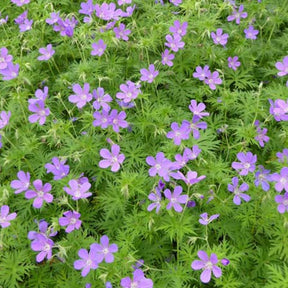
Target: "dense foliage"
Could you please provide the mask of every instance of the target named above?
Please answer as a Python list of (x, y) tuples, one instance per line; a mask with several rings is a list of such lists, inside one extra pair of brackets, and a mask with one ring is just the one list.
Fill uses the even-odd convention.
[[(288, 193), (288, 136), (287, 76), (288, 72), (288, 0), (237, 1), (209, 0), (156, 0), (114, 1), (116, 8), (109, 12), (100, 5), (105, 1), (94, 1), (91, 14), (82, 0), (0, 0), (0, 191), (0, 286), (8, 288), (19, 287), (86, 287), (130, 287), (182, 288), (199, 287), (265, 287), (278, 288), (288, 287)], [(106, 100), (96, 100), (106, 94)]]

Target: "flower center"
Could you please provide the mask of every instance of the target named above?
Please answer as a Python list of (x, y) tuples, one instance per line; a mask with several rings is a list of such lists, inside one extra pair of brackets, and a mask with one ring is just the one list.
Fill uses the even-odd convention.
[(46, 252), (50, 250), (50, 245), (47, 243), (46, 243), (43, 250)]
[(38, 197), (43, 197), (44, 193), (41, 189), (39, 192), (38, 190)]
[(155, 166), (156, 170), (157, 170), (161, 169), (161, 165), (160, 164), (156, 164)]
[(109, 249), (108, 248), (104, 248), (102, 251), (105, 255), (109, 253)]
[(171, 200), (171, 203), (176, 203), (177, 201), (177, 199), (173, 197), (169, 200)]
[(212, 262), (210, 261), (208, 261), (205, 265), (204, 269), (205, 267), (205, 271), (207, 269), (208, 270), (212, 270), (213, 266)]
[(130, 287), (133, 288), (138, 288), (138, 286), (137, 282), (132, 282)]
[(85, 94), (81, 94), (80, 97), (81, 100), (86, 100), (87, 96)]
[(282, 203), (283, 205), (288, 206), (288, 199), (285, 199)]
[(284, 185), (287, 183), (287, 179), (283, 177), (280, 179), (280, 183)]
[(77, 220), (75, 218), (71, 218), (70, 223), (71, 224), (75, 225), (73, 224), (75, 224)]
[(249, 169), (251, 165), (249, 164), (251, 163), (246, 163), (242, 166), (246, 169)]

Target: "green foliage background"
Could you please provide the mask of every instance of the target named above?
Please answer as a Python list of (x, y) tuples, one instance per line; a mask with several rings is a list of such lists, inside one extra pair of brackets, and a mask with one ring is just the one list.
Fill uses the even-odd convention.
[[(105, 24), (95, 17), (91, 24), (83, 24), (83, 15), (78, 14), (81, 0), (32, 0), (29, 5), (17, 7), (8, 0), (1, 0), (0, 9), (2, 16), (10, 15), (8, 24), (0, 26), (0, 47), (6, 47), (20, 66), (20, 75), (12, 81), (0, 81), (0, 110), (11, 111), (10, 123), (2, 132), (3, 147), (0, 151), (0, 205), (9, 205), (11, 212), (17, 211), (17, 218), (11, 222), (11, 226), (0, 230), (0, 285), (6, 288), (21, 287), (84, 287), (86, 283), (92, 283), (93, 287), (104, 287), (105, 281), (111, 281), (114, 287), (119, 287), (121, 278), (132, 275), (132, 265), (139, 259), (145, 259), (145, 276), (152, 279), (156, 288), (225, 287), (229, 288), (248, 287), (288, 288), (288, 214), (279, 215), (274, 198), (276, 192), (273, 187), (267, 192), (255, 187), (253, 174), (242, 178), (250, 187), (251, 201), (237, 206), (232, 201), (233, 196), (226, 187), (237, 174), (230, 166), (240, 151), (250, 151), (258, 157), (257, 163), (276, 173), (286, 165), (277, 161), (276, 153), (288, 147), (288, 123), (275, 121), (269, 114), (269, 99), (287, 99), (286, 79), (276, 77), (275, 63), (288, 54), (288, 0), (240, 1), (249, 15), (238, 25), (225, 19), (233, 11), (230, 5), (220, 0), (184, 0), (180, 6), (154, 4), (153, 0), (135, 0), (136, 8), (132, 17), (122, 20), (131, 31), (128, 42), (116, 40), (112, 31), (99, 34), (99, 28)], [(175, 155), (196, 144), (203, 150), (197, 160), (187, 163), (190, 169), (208, 177), (190, 188), (189, 194), (197, 203), (195, 208), (185, 210), (184, 215), (171, 211), (167, 212), (164, 204), (159, 214), (146, 211), (149, 201), (147, 197), (159, 179), (149, 177), (146, 157), (161, 151), (172, 161)], [(68, 101), (72, 84), (88, 82), (93, 90), (100, 86), (115, 99), (120, 85), (128, 80), (136, 82), (140, 79), (140, 69), (148, 67), (153, 62), (160, 73), (152, 84), (142, 84), (142, 93), (136, 100), (136, 108), (126, 110), (128, 121), (133, 131), (123, 130), (118, 135), (110, 128), (106, 130), (93, 126), (93, 108), (91, 104), (80, 110)], [(87, 248), (105, 234), (120, 247), (113, 264), (104, 264), (84, 278), (73, 267), (79, 248)], [(165, 137), (172, 123), (192, 118), (188, 106), (192, 98), (204, 102), (210, 115), (207, 119), (208, 129), (202, 132), (199, 140), (191, 138), (178, 147)], [(75, 208), (75, 203), (63, 190), (70, 180), (79, 177), (82, 172), (90, 180), (93, 197), (78, 202), (83, 228), (67, 235), (60, 227), (57, 219), (68, 209), (67, 202)], [(41, 179), (52, 184), (53, 203), (36, 210), (23, 194), (15, 195), (10, 185), (20, 170), (31, 173), (32, 180)], [(37, 264), (27, 236), (28, 232), (38, 228), (34, 220), (44, 219), (59, 231), (54, 240), (57, 245), (53, 251), (55, 255), (52, 260)], [(191, 270), (191, 262), (196, 259), (198, 250), (216, 253), (219, 259), (228, 258), (231, 265), (222, 268), (223, 276), (205, 285), (199, 281), (200, 271)], [(169, 28), (175, 20), (188, 21), (188, 34), (184, 36), (185, 48), (176, 53), (173, 67), (162, 66), (160, 61)], [(49, 97), (46, 102), (52, 113), (43, 126), (28, 123), (28, 99), (34, 97), (35, 90), (49, 86)], [(109, 148), (107, 137), (119, 145), (126, 158), (120, 171), (116, 173), (98, 167), (100, 148)], [(44, 22), (53, 11), (60, 11), (61, 16), (67, 15), (76, 17), (79, 21), (72, 38), (62, 37)], [(212, 71), (218, 71), (224, 82), (214, 91), (192, 76), (197, 65), (209, 65)], [(70, 175), (59, 181), (54, 181), (43, 166), (56, 156), (65, 158), (70, 166)], [(265, 123), (270, 140), (262, 149), (254, 138), (257, 134), (253, 123), (257, 119)], [(27, 8), (28, 19), (34, 19), (33, 30), (21, 33), (13, 20)], [(209, 35), (221, 27), (229, 36), (227, 47), (216, 46)], [(108, 46), (103, 57), (91, 57), (91, 44), (101, 37)], [(55, 49), (54, 60), (38, 61), (38, 49), (51, 43)], [(220, 214), (219, 220), (210, 223), (207, 229), (198, 223), (199, 213)], [(243, 31), (254, 18), (254, 28), (260, 30), (257, 40), (247, 40)], [(236, 72), (227, 67), (227, 57), (238, 55), (241, 65)], [(216, 133), (224, 125), (229, 125), (224, 133)], [(211, 188), (215, 198), (207, 204)], [(114, 100), (113, 108), (120, 109)], [(183, 185), (185, 194), (189, 190)], [(73, 123), (71, 117), (78, 117)]]

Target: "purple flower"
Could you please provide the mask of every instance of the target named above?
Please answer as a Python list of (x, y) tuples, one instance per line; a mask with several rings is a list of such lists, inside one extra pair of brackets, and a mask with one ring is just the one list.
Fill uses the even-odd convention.
[(81, 183), (78, 181), (74, 179), (73, 179), (69, 181), (69, 184), (70, 188), (67, 187), (63, 187), (64, 191), (70, 195), (74, 196), (71, 198), (76, 201), (77, 200), (90, 197), (93, 194), (90, 192), (86, 192), (90, 189), (91, 185), (88, 181), (83, 183)]
[(155, 192), (157, 193), (150, 193), (147, 198), (155, 203), (150, 204), (147, 208), (147, 209), (150, 213), (155, 207), (157, 215), (161, 207), (161, 198), (162, 200), (161, 191), (157, 186), (155, 189)]
[[(48, 227), (48, 223), (44, 220), (40, 220), (38, 224), (40, 233), (39, 233), (35, 231), (29, 231), (28, 235), (28, 239), (33, 240), (37, 239), (37, 237), (39, 234), (45, 236), (46, 238), (50, 237), (54, 237), (59, 232), (54, 232), (54, 230), (53, 228), (49, 229)], [(38, 222), (36, 221), (35, 221), (36, 223)]]
[(199, 219), (199, 223), (203, 225), (207, 225), (213, 221), (214, 220), (216, 219), (221, 215), (217, 214), (211, 215), (209, 218), (207, 213), (204, 213), (200, 215), (201, 219)]
[(193, 145), (192, 150), (188, 148), (185, 148), (184, 151), (183, 155), (189, 159), (190, 160), (195, 160), (199, 154), (200, 154), (201, 150), (198, 146), (199, 145)]
[(144, 273), (141, 269), (136, 269), (133, 273), (133, 277), (132, 281), (130, 277), (126, 277), (121, 279), (121, 286), (125, 288), (131, 288), (135, 287), (140, 288), (153, 288), (153, 281), (150, 279), (145, 278)]
[(242, 18), (246, 18), (248, 16), (247, 12), (243, 12), (244, 8), (244, 6), (242, 5), (240, 5), (238, 11), (235, 9), (233, 11), (231, 16), (230, 14), (227, 18), (227, 19), (229, 22), (235, 20), (236, 20), (236, 24), (240, 25), (240, 19)]
[(172, 177), (177, 180), (183, 180), (188, 186), (197, 183), (206, 178), (206, 176), (204, 175), (198, 177), (197, 174), (197, 172), (193, 171), (188, 171), (185, 178), (182, 172), (178, 171), (176, 173), (174, 172), (171, 173), (171, 177)]
[(53, 195), (47, 192), (50, 192), (52, 187), (50, 183), (42, 184), (42, 180), (38, 179), (33, 182), (33, 183), (35, 190), (29, 190), (25, 192), (25, 197), (26, 199), (30, 199), (35, 198), (33, 202), (33, 207), (39, 209), (42, 207), (44, 201), (48, 203), (51, 203), (53, 200)]
[(224, 259), (221, 259), (221, 264), (225, 266), (229, 265), (230, 261), (226, 258), (222, 258)]
[(93, 99), (94, 97), (96, 101), (93, 102), (93, 107), (97, 110), (99, 110), (102, 106), (103, 110), (109, 111), (110, 110), (110, 106), (106, 103), (108, 102), (108, 103), (112, 101), (112, 97), (108, 94), (105, 94), (105, 92), (103, 88), (102, 87), (98, 87), (96, 91), (95, 88), (92, 92), (93, 96)]
[(181, 205), (179, 204), (185, 204), (188, 200), (188, 195), (180, 195), (182, 192), (182, 187), (180, 186), (176, 186), (174, 189), (173, 193), (171, 195), (171, 191), (168, 189), (167, 188), (164, 192), (165, 197), (170, 201), (166, 207), (167, 210), (169, 210), (173, 207), (175, 211), (180, 213), (183, 209)]
[(187, 204), (187, 208), (192, 208), (196, 206), (196, 202), (194, 201), (188, 201)]
[(125, 24), (122, 23), (118, 26), (120, 27), (115, 27), (113, 30), (115, 34), (115, 37), (119, 39), (123, 39), (124, 41), (128, 41), (128, 39), (129, 39), (127, 35), (129, 35), (131, 32), (131, 30), (127, 29), (125, 30), (126, 27)]
[(276, 173), (272, 174), (271, 177), (271, 181), (278, 182), (275, 185), (275, 189), (277, 192), (281, 192), (284, 188), (287, 193), (288, 191), (288, 167), (283, 167), (280, 172), (280, 174)]
[(228, 57), (228, 67), (233, 69), (235, 71), (237, 70), (237, 66), (238, 68), (241, 64), (238, 60), (238, 56), (234, 56), (232, 59), (232, 57)]
[(12, 62), (8, 62), (10, 63), (7, 63), (7, 67), (5, 69), (1, 70), (0, 71), (0, 75), (1, 73), (3, 77), (2, 80), (7, 81), (7, 80), (11, 80), (17, 77), (19, 73), (19, 64), (15, 64), (15, 66)]
[(191, 122), (187, 121), (188, 120), (183, 120), (182, 124), (184, 122), (188, 124), (189, 124), (190, 129), (190, 133), (192, 131), (194, 139), (196, 139), (196, 140), (200, 138), (200, 134), (199, 129), (203, 130), (207, 129), (207, 123), (205, 122), (199, 122), (200, 118), (199, 117), (194, 115)]
[(157, 173), (160, 177), (163, 177), (165, 181), (169, 181), (169, 171), (172, 164), (172, 162), (168, 159), (166, 159), (163, 152), (158, 152), (155, 160), (153, 156), (148, 156), (146, 159), (146, 163), (151, 166), (152, 166), (149, 170), (149, 175), (152, 177), (156, 176)]
[(8, 205), (5, 205), (1, 206), (0, 222), (0, 226), (3, 228), (5, 228), (11, 225), (10, 221), (16, 218), (17, 214), (16, 212), (9, 214), (9, 207)]
[(45, 61), (49, 60), (54, 54), (55, 53), (55, 49), (54, 51), (51, 44), (49, 44), (45, 47), (47, 48), (41, 48), (39, 49), (39, 53), (43, 54), (43, 55), (38, 57), (37, 59), (40, 61), (46, 60)]
[(257, 127), (257, 131), (256, 129), (258, 135), (254, 138), (254, 139), (258, 141), (260, 146), (263, 147), (264, 147), (264, 142), (268, 142), (270, 138), (267, 136), (266, 135), (266, 134), (268, 130), (265, 128), (264, 127), (262, 131), (260, 127)]
[(207, 112), (203, 112), (201, 111), (205, 110), (206, 106), (204, 103), (199, 103), (198, 105), (196, 100), (191, 100), (189, 107), (190, 111), (196, 116), (200, 118), (198, 119), (205, 117), (205, 116), (209, 116), (209, 113)]
[(117, 172), (120, 168), (120, 166), (123, 162), (125, 158), (124, 154), (119, 154), (120, 152), (120, 146), (116, 144), (113, 144), (111, 147), (111, 153), (109, 150), (105, 148), (100, 150), (100, 154), (104, 159), (99, 162), (99, 167), (102, 168), (106, 168), (110, 166), (111, 166), (111, 171), (113, 172)]
[(162, 59), (161, 63), (164, 65), (168, 65), (169, 67), (173, 66), (173, 62), (171, 61), (175, 58), (174, 54), (170, 54), (170, 51), (168, 49), (164, 49), (166, 50), (161, 54)]
[(253, 155), (251, 152), (247, 152), (246, 154), (242, 152), (239, 152), (237, 155), (238, 160), (242, 161), (240, 162), (233, 162), (232, 164), (232, 168), (234, 168), (236, 170), (241, 170), (238, 174), (244, 176), (248, 174), (248, 172), (253, 172), (255, 169), (255, 164), (257, 160), (257, 155)]
[[(275, 66), (280, 72), (277, 73), (278, 76), (283, 76), (288, 75), (288, 56), (285, 56), (282, 61), (283, 62), (277, 62), (275, 65)], [(1, 64), (1, 60), (0, 62)]]
[(225, 46), (227, 44), (227, 40), (229, 36), (227, 33), (223, 34), (222, 35), (223, 31), (220, 27), (219, 29), (216, 30), (216, 35), (215, 32), (211, 32), (211, 36), (213, 40), (216, 45), (221, 44), (223, 46)]
[[(0, 22), (0, 26), (7, 23), (8, 19), (8, 15), (4, 18), (0, 18)], [(0, 13), (0, 17), (1, 17), (1, 11)]]
[(31, 20), (25, 19), (23, 23), (19, 25), (20, 32), (24, 32), (32, 29), (33, 20)]
[(101, 126), (102, 130), (103, 129), (107, 128), (110, 124), (110, 119), (109, 115), (110, 106), (108, 106), (109, 109), (105, 110), (103, 108), (102, 112), (97, 111), (93, 113), (93, 117), (96, 119), (93, 122), (93, 126), (98, 127), (96, 126)]
[(27, 9), (26, 11), (25, 11), (17, 17), (14, 21), (15, 23), (19, 25), (25, 23), (23, 22), (27, 19), (28, 11)]
[(94, 270), (98, 268), (98, 264), (96, 260), (96, 243), (94, 243), (90, 245), (90, 252), (88, 253), (89, 252), (85, 249), (80, 249), (78, 252), (78, 256), (83, 259), (81, 259), (74, 262), (74, 268), (77, 270), (82, 270), (81, 274), (83, 278), (84, 277), (90, 272), (90, 268)]
[(174, 22), (174, 26), (170, 26), (169, 29), (170, 32), (174, 34), (179, 34), (177, 35), (182, 36), (186, 35), (188, 24), (188, 22), (183, 22), (183, 24), (181, 24), (179, 20), (175, 20)]
[(201, 282), (206, 283), (210, 282), (211, 276), (211, 272), (212, 270), (214, 276), (217, 278), (221, 277), (222, 273), (221, 268), (220, 268), (216, 265), (218, 262), (217, 255), (213, 253), (212, 253), (210, 257), (208, 257), (207, 253), (204, 251), (200, 250), (197, 254), (201, 261), (200, 260), (196, 260), (192, 262), (191, 267), (194, 270), (198, 270), (202, 269), (203, 271), (201, 274), (200, 278)]
[(208, 76), (210, 72), (209, 66), (207, 65), (206, 64), (202, 70), (202, 67), (201, 66), (197, 66), (196, 68), (196, 72), (193, 73), (193, 77), (196, 78), (197, 78), (202, 81), (206, 79)]
[(96, 16), (101, 19), (108, 21), (113, 19), (117, 21), (118, 20), (119, 20), (121, 13), (122, 15), (122, 10), (120, 9), (114, 10), (116, 9), (116, 5), (117, 4), (113, 3), (108, 4), (104, 2), (100, 7), (97, 3), (95, 6)]
[(154, 64), (150, 64), (152, 65), (149, 65), (148, 71), (147, 69), (140, 69), (140, 72), (142, 76), (141, 76), (140, 80), (145, 82), (152, 83), (155, 78), (159, 73), (159, 71), (155, 70), (155, 68)]
[(116, 109), (113, 109), (110, 114), (109, 117), (109, 121), (112, 126), (114, 131), (117, 133), (119, 133), (120, 129), (119, 131), (120, 126), (122, 128), (127, 128), (128, 126), (128, 122), (125, 120), (126, 116), (126, 112), (124, 111), (119, 112), (119, 115), (118, 112)]
[(55, 13), (57, 12), (52, 12), (51, 14), (50, 12), (50, 17), (52, 18), (47, 18), (46, 21), (47, 24), (52, 25), (58, 22), (59, 19), (61, 19), (59, 15), (59, 12)]
[(280, 162), (284, 163), (286, 161), (287, 163), (288, 159), (288, 149), (284, 148), (286, 149), (283, 149), (282, 154), (281, 152), (277, 152), (276, 155), (278, 159), (278, 162)]
[(284, 212), (285, 214), (285, 209), (288, 213), (288, 192), (287, 192), (282, 196), (283, 195), (279, 195), (275, 196), (275, 199), (276, 203), (279, 203), (278, 208), (277, 208), (279, 213), (283, 214)]
[(132, 0), (118, 0), (118, 5), (121, 6), (125, 4), (131, 4)]
[(73, 85), (72, 88), (74, 93), (77, 93), (69, 96), (69, 101), (73, 103), (78, 103), (75, 105), (79, 108), (81, 108), (83, 107), (89, 102), (92, 100), (92, 95), (93, 94), (89, 93), (90, 87), (89, 83), (84, 83), (83, 89), (79, 84), (77, 84)]
[(235, 194), (233, 201), (236, 205), (240, 205), (241, 203), (241, 197), (244, 201), (248, 202), (252, 198), (248, 195), (242, 192), (246, 191), (249, 189), (249, 185), (246, 183), (245, 182), (240, 185), (240, 187), (238, 187), (238, 183), (239, 181), (238, 177), (233, 177), (232, 180), (232, 185), (230, 184), (228, 184), (228, 190), (233, 193)]
[(73, 211), (67, 211), (63, 213), (64, 217), (60, 217), (59, 220), (59, 225), (62, 226), (67, 226), (67, 228), (65, 230), (66, 233), (69, 233), (76, 229), (78, 230), (80, 228), (82, 221), (80, 220), (79, 219), (81, 215), (80, 213)]
[(30, 123), (34, 123), (38, 121), (39, 119), (39, 125), (43, 125), (46, 121), (46, 117), (50, 114), (50, 109), (44, 107), (44, 102), (41, 100), (39, 100), (34, 103), (29, 105), (28, 107), (29, 111), (34, 112), (36, 112), (35, 113), (29, 116), (28, 119)]
[(106, 282), (105, 284), (105, 288), (113, 288), (111, 282)]
[(6, 47), (2, 47), (0, 50), (0, 70), (6, 69), (8, 65), (9, 62), (12, 62), (13, 58), (13, 56), (8, 54), (8, 49)]
[(26, 4), (30, 3), (30, 0), (11, 0), (11, 2), (15, 4), (19, 7), (20, 7)]
[[(285, 101), (281, 99), (277, 99), (274, 104), (271, 99), (269, 99), (270, 107), (269, 111), (271, 115), (273, 115), (275, 120), (278, 121), (288, 121), (288, 115), (285, 114), (288, 113), (288, 99), (286, 103)], [(1, 70), (0, 72), (1, 74)]]
[(53, 165), (49, 163), (45, 164), (45, 168), (47, 169), (46, 173), (53, 173), (54, 177), (52, 178), (55, 180), (59, 180), (63, 178), (68, 175), (69, 171), (69, 165), (64, 165), (66, 161), (67, 160), (64, 160), (60, 161), (60, 159), (56, 157), (53, 157), (52, 160)]
[(28, 100), (29, 104), (33, 104), (37, 103), (38, 100), (45, 101), (48, 96), (48, 88), (46, 85), (43, 90), (43, 92), (41, 89), (37, 89), (35, 92), (35, 95), (36, 99), (30, 99)]
[(120, 99), (124, 99), (123, 100), (124, 103), (128, 103), (137, 98), (140, 93), (142, 93), (140, 89), (141, 85), (140, 84), (136, 84), (133, 82), (128, 80), (126, 83), (127, 84), (121, 84), (120, 87), (121, 92), (116, 93), (116, 98)]
[(17, 174), (17, 178), (18, 176), (19, 180), (13, 180), (10, 185), (12, 187), (10, 188), (16, 189), (14, 193), (17, 194), (18, 194), (24, 191), (28, 190), (30, 183), (30, 174), (28, 171), (25, 175), (25, 172), (21, 171), (20, 170)]
[(88, 21), (88, 19), (91, 19), (92, 14), (93, 14), (96, 8), (96, 5), (93, 5), (93, 0), (87, 0), (87, 3), (83, 2), (80, 4), (81, 8), (78, 12), (81, 14), (87, 15), (91, 17), (85, 17), (84, 18), (84, 22), (86, 23), (91, 21)]
[(179, 145), (181, 144), (181, 140), (188, 140), (190, 136), (190, 127), (189, 123), (183, 121), (180, 127), (179, 127), (178, 123), (174, 122), (171, 125), (172, 131), (169, 131), (166, 135), (166, 137), (170, 139), (174, 139), (174, 143), (175, 145)]
[(43, 235), (39, 233), (37, 233), (37, 234), (34, 241), (32, 241), (31, 245), (31, 249), (34, 251), (40, 251), (40, 252), (36, 257), (36, 261), (39, 262), (43, 261), (45, 258), (50, 259), (52, 256), (52, 248), (54, 244), (54, 242), (50, 239)]
[(144, 260), (142, 259), (140, 259), (136, 261), (135, 265), (132, 265), (132, 268), (135, 272), (135, 270), (140, 268), (144, 263)]
[(255, 180), (254, 182), (256, 187), (258, 187), (261, 183), (262, 188), (264, 191), (268, 191), (270, 189), (270, 185), (269, 185), (268, 181), (271, 181), (270, 176), (270, 170), (267, 170), (261, 165), (258, 166), (259, 170), (255, 173)]
[(172, 36), (170, 35), (166, 35), (165, 40), (166, 38), (167, 42), (165, 42), (165, 46), (170, 47), (172, 51), (176, 52), (184, 47), (185, 43), (181, 41), (183, 39), (177, 34), (173, 34)]
[(99, 56), (103, 55), (105, 50), (107, 46), (101, 38), (97, 43), (92, 43), (92, 48), (93, 50), (91, 51), (91, 55), (96, 56), (96, 55)]
[(254, 28), (251, 24), (248, 29), (244, 29), (245, 35), (246, 33), (245, 37), (246, 39), (250, 39), (254, 40), (258, 38), (257, 37), (256, 35), (260, 32), (258, 30), (254, 30)]
[(177, 6), (182, 3), (182, 0), (169, 0), (169, 2), (175, 5), (176, 6)]
[(2, 129), (6, 126), (8, 125), (10, 117), (11, 117), (11, 113), (9, 110), (8, 113), (5, 111), (1, 111), (0, 114), (0, 129)]
[(216, 84), (221, 84), (222, 82), (222, 81), (219, 77), (219, 73), (216, 71), (212, 72), (208, 71), (206, 75), (207, 77), (204, 81), (205, 83), (209, 85), (210, 89), (215, 90), (216, 88)]
[(79, 23), (78, 22), (73, 16), (71, 19), (72, 20), (68, 19), (63, 20), (63, 19), (59, 17), (56, 23), (53, 27), (53, 30), (60, 33), (61, 36), (65, 36), (72, 37), (73, 35), (75, 26)]
[(118, 246), (115, 244), (113, 244), (109, 245), (109, 240), (108, 236), (104, 235), (103, 235), (100, 240), (100, 243), (102, 244), (95, 243), (94, 245), (96, 254), (95, 257), (95, 261), (96, 259), (97, 263), (101, 263), (104, 259), (106, 263), (112, 263), (114, 260), (114, 255), (111, 253), (116, 253), (118, 250)]

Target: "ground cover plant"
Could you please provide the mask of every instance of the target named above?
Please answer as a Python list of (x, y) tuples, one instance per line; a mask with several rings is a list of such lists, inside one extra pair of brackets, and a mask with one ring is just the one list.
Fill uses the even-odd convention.
[(0, 286), (5, 288), (22, 287), (123, 287), (127, 288), (230, 287), (288, 287), (288, 98), (288, 0), (225, 0), (117, 0), (112, 1), (48, 0), (1, 0), (0, 7), (0, 268)]

